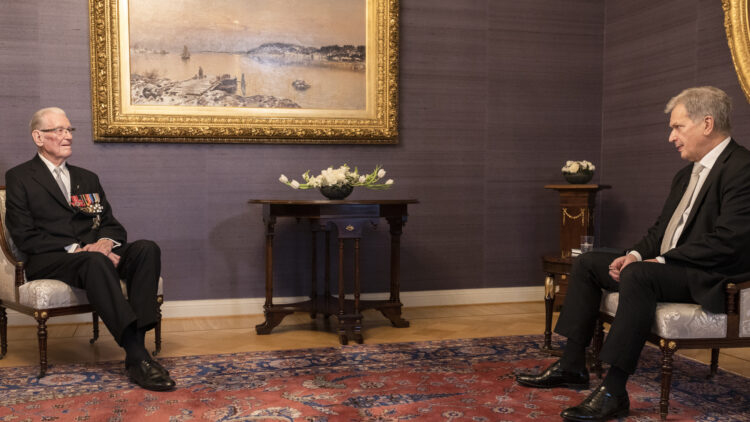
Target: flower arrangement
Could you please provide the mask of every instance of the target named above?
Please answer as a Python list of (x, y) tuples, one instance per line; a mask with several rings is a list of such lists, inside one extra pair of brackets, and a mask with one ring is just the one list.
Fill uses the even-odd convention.
[[(380, 180), (386, 175), (386, 171), (379, 165), (371, 172), (364, 174), (360, 174), (356, 166), (353, 171), (347, 164), (345, 164), (335, 169), (332, 167), (322, 170), (320, 174), (316, 176), (310, 176), (310, 170), (306, 171), (302, 176), (304, 183), (300, 183), (296, 180), (290, 180), (283, 174), (279, 177), (279, 181), (295, 189), (305, 189), (318, 188), (326, 196), (330, 198), (341, 199), (345, 198), (351, 191), (355, 187), (359, 186), (376, 190), (382, 190), (390, 188), (394, 182), (392, 178), (381, 183)], [(335, 190), (337, 193), (332, 196), (327, 193)]]
[(595, 166), (590, 162), (585, 160), (581, 161), (572, 161), (568, 160), (562, 168), (562, 172), (569, 174), (581, 173), (592, 172), (595, 170)]
[(565, 165), (562, 168), (563, 177), (570, 183), (575, 184), (581, 184), (588, 183), (592, 178), (594, 173), (595, 167), (591, 162), (584, 160), (582, 161), (567, 161)]

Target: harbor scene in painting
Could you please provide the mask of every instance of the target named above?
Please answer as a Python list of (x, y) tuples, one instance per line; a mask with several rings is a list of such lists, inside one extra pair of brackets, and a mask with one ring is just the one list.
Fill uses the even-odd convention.
[(130, 100), (132, 105), (156, 105), (357, 110), (364, 109), (366, 101), (366, 0), (220, 0), (209, 2), (194, 0), (165, 0), (158, 2), (146, 0), (129, 0), (129, 17)]

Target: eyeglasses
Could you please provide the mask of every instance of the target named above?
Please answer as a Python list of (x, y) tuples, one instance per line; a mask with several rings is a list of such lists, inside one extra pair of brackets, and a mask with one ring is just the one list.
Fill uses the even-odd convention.
[(65, 128), (63, 127), (56, 127), (58, 128), (44, 129), (36, 129), (42, 132), (48, 133), (53, 132), (59, 136), (63, 136), (66, 132), (70, 133), (72, 135), (76, 128), (72, 127)]

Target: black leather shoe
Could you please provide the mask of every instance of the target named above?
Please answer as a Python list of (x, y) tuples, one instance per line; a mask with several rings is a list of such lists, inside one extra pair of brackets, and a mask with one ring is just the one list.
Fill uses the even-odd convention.
[(629, 412), (629, 398), (627, 394), (617, 397), (608, 392), (606, 387), (601, 385), (592, 392), (582, 403), (577, 406), (569, 408), (563, 411), (561, 415), (565, 420), (576, 421), (604, 421), (627, 416)]
[(516, 375), (516, 381), (523, 386), (538, 388), (549, 388), (564, 387), (576, 389), (584, 389), (589, 387), (589, 372), (585, 369), (579, 372), (568, 372), (561, 369), (560, 361), (558, 360), (539, 375), (523, 374)]
[(147, 359), (125, 366), (130, 380), (145, 389), (156, 391), (167, 391), (173, 389), (176, 384), (171, 378), (166, 370), (159, 364), (154, 361)]
[(148, 357), (147, 361), (163, 374), (164, 376), (169, 377), (169, 373), (167, 369), (162, 366), (158, 361)]

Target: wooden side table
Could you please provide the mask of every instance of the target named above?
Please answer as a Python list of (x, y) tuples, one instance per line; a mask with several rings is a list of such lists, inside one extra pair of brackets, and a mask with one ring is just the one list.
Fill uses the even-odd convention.
[(543, 350), (551, 350), (551, 334), (552, 314), (563, 306), (572, 264), (571, 249), (580, 247), (580, 236), (594, 235), (594, 224), (593, 213), (597, 191), (608, 189), (610, 185), (582, 184), (565, 184), (563, 185), (545, 185), (545, 189), (555, 190), (559, 193), (560, 199), (559, 217), (560, 221), (560, 248), (558, 253), (547, 254), (542, 257), (542, 265), (545, 276), (545, 328)]
[[(396, 200), (316, 200), (310, 201), (257, 199), (248, 202), (263, 205), (263, 218), (266, 230), (266, 245), (264, 322), (256, 326), (256, 334), (268, 334), (288, 315), (294, 312), (307, 312), (314, 318), (318, 312), (327, 317), (333, 315), (339, 320), (339, 341), (347, 345), (350, 332), (355, 341), (362, 344), (361, 323), (363, 310), (376, 309), (389, 319), (394, 327), (408, 327), (410, 323), (401, 317), (400, 286), (399, 278), (400, 262), (400, 239), (407, 216), (407, 205), (419, 203), (416, 199)], [(281, 217), (310, 220), (312, 232), (311, 290), (310, 299), (302, 302), (283, 304), (273, 304), (273, 268), (274, 230), (276, 219)], [(360, 300), (360, 255), (359, 246), (365, 227), (376, 225), (381, 218), (388, 222), (390, 235), (390, 296), (388, 300)], [(354, 245), (354, 283), (353, 299), (346, 299), (344, 267), (344, 241), (352, 241)], [(330, 267), (329, 234), (332, 229), (336, 230), (338, 241), (338, 298), (332, 295), (330, 289)], [(322, 297), (318, 295), (317, 282), (316, 235), (320, 232), (325, 232), (325, 291)]]

